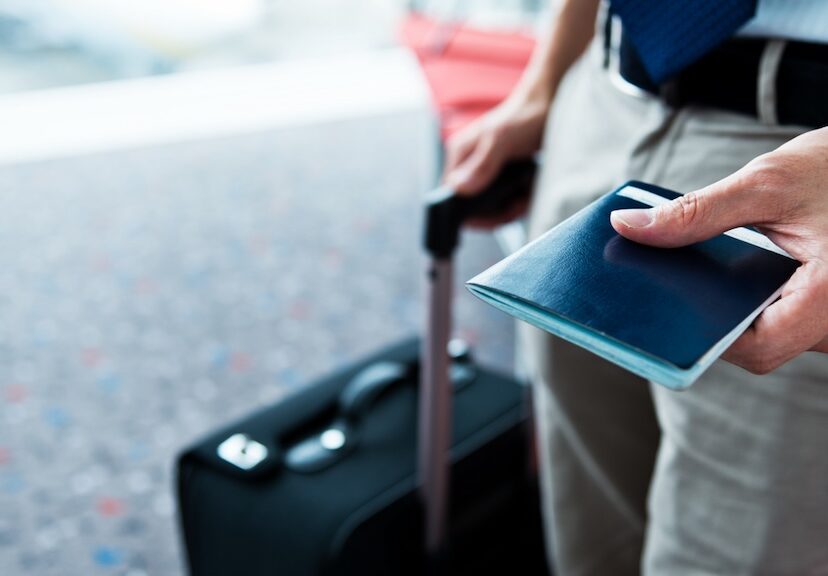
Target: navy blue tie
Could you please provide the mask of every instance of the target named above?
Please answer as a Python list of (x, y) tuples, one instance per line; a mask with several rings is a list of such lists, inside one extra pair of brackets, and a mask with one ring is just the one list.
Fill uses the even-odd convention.
[(700, 58), (730, 37), (755, 14), (757, 0), (611, 0), (612, 11), (620, 17), (625, 32), (638, 53), (653, 82), (660, 84)]

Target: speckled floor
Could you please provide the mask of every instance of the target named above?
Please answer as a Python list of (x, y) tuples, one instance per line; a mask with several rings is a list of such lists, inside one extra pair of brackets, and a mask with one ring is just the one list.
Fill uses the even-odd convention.
[[(0, 575), (175, 575), (183, 572), (176, 531), (172, 479), (174, 457), (180, 449), (209, 430), (300, 388), (303, 384), (386, 343), (418, 331), (420, 323), (419, 195), (426, 189), (425, 163), (420, 116), (411, 114), (172, 146), (0, 168)], [(458, 284), (497, 259), (499, 253), (489, 235), (471, 234), (466, 239), (457, 276), (459, 332), (478, 346), (478, 357), (509, 370), (512, 360), (512, 324), (466, 294)]]

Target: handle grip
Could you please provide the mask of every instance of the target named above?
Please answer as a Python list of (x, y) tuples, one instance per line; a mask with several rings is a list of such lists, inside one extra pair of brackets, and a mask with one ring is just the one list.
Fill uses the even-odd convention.
[(426, 251), (433, 257), (439, 259), (446, 259), (450, 257), (459, 243), (459, 232), (464, 222), (471, 217), (493, 216), (504, 212), (518, 200), (530, 196), (537, 168), (535, 159), (525, 159), (508, 163), (489, 186), (480, 193), (472, 196), (459, 196), (446, 186), (440, 186), (428, 195), (426, 202), (426, 212), (424, 242)]
[(399, 362), (384, 361), (370, 365), (357, 374), (342, 392), (339, 399), (339, 412), (342, 418), (353, 424), (358, 423), (370, 410), (374, 405), (400, 385), (412, 379), (413, 367)]

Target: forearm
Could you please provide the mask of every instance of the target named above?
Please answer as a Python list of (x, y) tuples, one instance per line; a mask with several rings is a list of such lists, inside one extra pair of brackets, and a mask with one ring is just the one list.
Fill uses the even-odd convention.
[(460, 194), (473, 194), (485, 188), (507, 160), (532, 156), (541, 147), (546, 120), (551, 102), (563, 77), (589, 44), (593, 35), (599, 0), (564, 0), (550, 30), (539, 43), (519, 83), (505, 101), (472, 123), (448, 142), (446, 158), (446, 181)]
[(594, 36), (595, 22), (600, 0), (563, 0), (548, 33), (540, 41), (535, 50), (524, 74), (510, 98), (523, 102), (530, 101), (550, 103), (561, 81), (574, 62), (580, 57)]

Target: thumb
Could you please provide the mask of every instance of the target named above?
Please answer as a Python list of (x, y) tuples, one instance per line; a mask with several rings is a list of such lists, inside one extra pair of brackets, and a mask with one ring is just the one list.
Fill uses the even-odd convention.
[(627, 209), (613, 211), (610, 218), (613, 227), (619, 234), (633, 241), (658, 247), (675, 247), (687, 245), (705, 240), (737, 227), (750, 224), (758, 224), (773, 220), (774, 216), (768, 212), (771, 207), (762, 201), (763, 194), (737, 173), (700, 190), (688, 193), (660, 206), (646, 209)]

